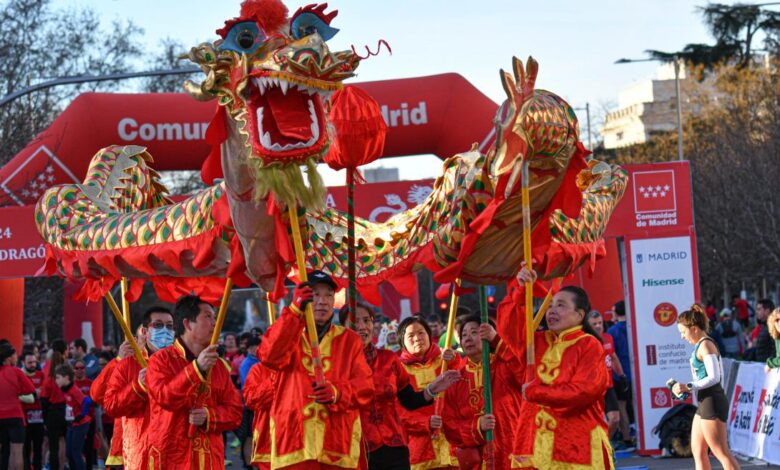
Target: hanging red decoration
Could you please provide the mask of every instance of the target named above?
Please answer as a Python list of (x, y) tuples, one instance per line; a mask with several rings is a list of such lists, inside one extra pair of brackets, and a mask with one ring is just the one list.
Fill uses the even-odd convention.
[(372, 162), (381, 156), (383, 152), (387, 130), (379, 105), (369, 94), (359, 87), (350, 85), (335, 93), (332, 98), (332, 105), (329, 118), (335, 127), (337, 136), (335, 145), (325, 157), (325, 161), (332, 169), (339, 170), (346, 168), (354, 170), (359, 166)]

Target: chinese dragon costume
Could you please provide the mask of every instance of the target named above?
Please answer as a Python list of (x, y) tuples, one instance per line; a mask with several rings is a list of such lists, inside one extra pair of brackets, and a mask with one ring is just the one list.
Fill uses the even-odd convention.
[[(130, 300), (136, 299), (145, 280), (153, 283), (162, 299), (170, 300), (192, 291), (210, 299), (219, 298), (226, 276), (240, 285), (253, 282), (279, 297), (295, 262), (286, 207), (297, 205), (308, 269), (325, 271), (346, 286), (347, 268), (346, 215), (323, 205), (324, 187), (315, 165), (329, 152), (338, 152), (338, 137), (329, 119), (331, 95), (342, 89), (344, 81), (354, 76), (361, 59), (354, 51), (331, 51), (326, 42), (339, 31), (331, 25), (337, 12), (326, 12), (326, 5), (308, 5), (291, 15), (278, 0), (249, 0), (242, 3), (241, 14), (217, 31), (221, 39), (192, 48), (188, 57), (206, 73), (201, 83), (187, 82), (184, 88), (197, 100), (214, 100), (217, 109), (205, 137), (213, 147), (201, 171), (210, 188), (174, 203), (151, 166), (154, 159), (142, 146), (109, 146), (95, 154), (83, 183), (53, 187), (40, 198), (35, 211), (36, 224), (47, 248), (45, 271), (84, 283), (79, 297), (98, 301), (122, 276), (131, 279)], [(517, 273), (523, 256), (520, 169), (523, 161), (529, 161), (534, 266), (544, 279), (566, 276), (604, 251), (602, 237), (608, 220), (625, 189), (628, 176), (621, 168), (585, 158), (589, 154), (579, 141), (578, 121), (571, 107), (555, 94), (533, 88), (539, 67), (531, 57), (526, 63), (513, 59), (513, 73), (500, 73), (507, 98), (495, 115), (496, 143), (484, 154), (474, 148), (448, 158), (426, 201), (381, 223), (356, 220), (357, 288), (366, 300), (378, 302), (378, 285), (386, 280), (403, 291), (416, 271), (427, 266), (442, 283), (457, 278), (481, 284), (505, 283)]]

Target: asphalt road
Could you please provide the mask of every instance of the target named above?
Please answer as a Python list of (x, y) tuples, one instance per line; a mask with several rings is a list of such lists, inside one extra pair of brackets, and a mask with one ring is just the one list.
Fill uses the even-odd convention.
[[(695, 468), (693, 459), (671, 458), (662, 458), (642, 457), (637, 456), (633, 457), (620, 459), (616, 461), (616, 469), (633, 470), (649, 470), (653, 469), (676, 470), (694, 470)], [(756, 460), (745, 460), (737, 458), (741, 469), (780, 469), (780, 466), (772, 465), (762, 461)], [(711, 463), (712, 469), (723, 469), (716, 459), (711, 457)]]

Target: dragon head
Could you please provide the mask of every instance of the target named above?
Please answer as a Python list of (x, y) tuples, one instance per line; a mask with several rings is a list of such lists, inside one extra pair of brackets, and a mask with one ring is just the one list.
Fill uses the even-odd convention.
[(225, 26), (217, 31), (221, 39), (211, 44), (201, 44), (190, 51), (190, 59), (199, 64), (207, 76), (201, 83), (186, 82), (184, 87), (191, 95), (202, 100), (217, 99), (241, 135), (255, 176), (266, 181), (256, 192), (256, 197), (264, 197), (270, 189), (288, 203), (298, 198), (307, 189), (296, 184), (299, 179), (302, 184), (299, 165), (309, 165), (310, 189), (313, 177), (319, 178), (312, 167), (324, 156), (334, 136), (327, 118), (327, 109), (330, 96), (342, 87), (343, 80), (352, 77), (360, 59), (353, 51), (331, 52), (326, 43), (339, 31), (330, 25), (338, 11), (326, 12), (327, 4), (304, 6), (288, 18), (288, 9), (278, 0), (246, 0), (242, 3), (240, 16), (225, 22)]

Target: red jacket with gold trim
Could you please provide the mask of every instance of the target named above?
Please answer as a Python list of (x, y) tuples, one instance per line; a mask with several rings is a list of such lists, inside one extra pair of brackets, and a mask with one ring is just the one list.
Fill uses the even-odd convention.
[[(187, 469), (212, 470), (224, 468), (224, 446), (222, 432), (234, 430), (240, 425), (243, 408), (240, 396), (231, 379), (227, 365), (221, 360), (211, 369), (210, 378), (200, 372), (195, 362), (196, 357), (177, 339), (173, 345), (158, 351), (150, 358), (147, 368), (146, 379), (150, 408), (150, 420), (147, 434), (149, 469), (182, 470)], [(190, 437), (189, 410), (205, 407), (209, 413), (205, 424), (195, 429)]]
[[(104, 407), (105, 392), (109, 381), (121, 359), (117, 357), (106, 365), (98, 376), (94, 380), (90, 389), (90, 395), (94, 402)], [(122, 419), (118, 419), (114, 421), (114, 427), (108, 455), (105, 462), (105, 466), (123, 466), (123, 426)]]
[(398, 392), (410, 384), (410, 378), (397, 354), (389, 350), (373, 348), (376, 352), (373, 362), (370, 366), (373, 372), (373, 399), (368, 407), (361, 409), (361, 415), (364, 437), (368, 447), (368, 451), (371, 452), (383, 446), (394, 447), (408, 446), (405, 431), (398, 414), (397, 406), (399, 402), (398, 397)]
[(243, 393), (246, 406), (254, 412), (253, 424), (251, 464), (263, 468), (270, 468), (271, 454), (270, 429), (270, 412), (273, 401), (273, 396), (276, 385), (276, 373), (259, 363), (252, 366), (246, 378)]
[(344, 468), (357, 468), (360, 460), (362, 434), (359, 410), (371, 401), (373, 394), (371, 370), (366, 362), (358, 334), (343, 327), (332, 324), (320, 341), (320, 349), (325, 377), (337, 390), (336, 403), (325, 405), (317, 403), (312, 399), (314, 378), (310, 345), (304, 330), (304, 321), (286, 307), (280, 317), (267, 331), (259, 350), (260, 361), (267, 367), (277, 371), (277, 381), (270, 416), (270, 433), (272, 445), (272, 459), (276, 468), (308, 461), (315, 461)]
[[(446, 391), (443, 398), (445, 405), (442, 413), (443, 427), (446, 436), (450, 443), (458, 448), (457, 453), (461, 469), (481, 468), (482, 462), (486, 462), (485, 441), (483, 433), (479, 427), (479, 418), (484, 415), (484, 375), (481, 361), (475, 363), (467, 358), (460, 370), (463, 380), (457, 382)], [(510, 468), (515, 431), (520, 413), (521, 399), (519, 380), (515, 375), (524, 368), (507, 345), (497, 335), (491, 346), (496, 350), (491, 356), (490, 367), (493, 413), (496, 417), (496, 427), (494, 431), (494, 462), (497, 469)]]
[(113, 416), (123, 418), (123, 441), (122, 452), (125, 470), (139, 470), (146, 467), (146, 433), (149, 422), (149, 407), (147, 391), (139, 381), (138, 376), (142, 368), (135, 357), (131, 356), (121, 361), (116, 367), (109, 380), (104, 397), (104, 409)]
[[(432, 433), (429, 426), (430, 418), (434, 413), (436, 405), (432, 404), (412, 411), (406, 410), (399, 404), (397, 408), (408, 437), (408, 445), (410, 453), (410, 461), (412, 470), (424, 470), (438, 468), (457, 468), (458, 464), (455, 454), (455, 447), (451, 446), (442, 432)], [(420, 359), (405, 351), (401, 354), (400, 359), (410, 377), (411, 383), (416, 391), (421, 391), (441, 373), (442, 366), (441, 351), (437, 345), (432, 343), (424, 358)], [(462, 358), (456, 353), (455, 358), (448, 363), (448, 370), (458, 370), (462, 363)]]
[[(522, 404), (513, 451), (514, 457), (513, 468), (572, 469), (614, 469), (604, 415), (604, 398), (608, 385), (607, 369), (604, 365), (604, 350), (598, 339), (584, 332), (579, 325), (558, 334), (551, 331), (534, 332), (535, 367), (529, 371), (525, 366), (517, 372), (517, 377), (524, 377), (528, 384)], [(526, 357), (523, 289), (515, 281), (510, 287), (508, 295), (498, 308), (498, 331), (519, 359)]]

